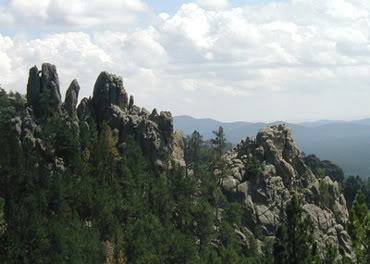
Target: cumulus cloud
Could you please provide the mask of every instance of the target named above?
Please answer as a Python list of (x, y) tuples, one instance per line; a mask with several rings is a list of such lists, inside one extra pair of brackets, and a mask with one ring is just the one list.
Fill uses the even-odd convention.
[(32, 23), (45, 25), (74, 26), (84, 27), (86, 28), (104, 25), (111, 25), (133, 24), (139, 19), (138, 15), (148, 11), (148, 7), (140, 0), (111, 0), (108, 2), (104, 0), (92, 0), (88, 1), (78, 0), (10, 0), (9, 9), (20, 19)]
[[(61, 78), (61, 84), (64, 92), (71, 80), (78, 77), (82, 82), (91, 87), (93, 81), (91, 78), (92, 74), (97, 75), (96, 69), (111, 65), (111, 57), (103, 50), (92, 43), (89, 35), (85, 33), (66, 33), (64, 34), (56, 34), (47, 36), (42, 39), (37, 39), (26, 41), (23, 39), (12, 39), (8, 37), (0, 36), (0, 56), (2, 59), (0, 74), (0, 81), (4, 88), (16, 90), (24, 93), (26, 89), (27, 76), (29, 68), (34, 65), (40, 66), (44, 62), (49, 62), (57, 65), (59, 73), (63, 78)], [(86, 90), (86, 95), (90, 95), (90, 91)], [(94, 67), (93, 65), (100, 65)]]
[(217, 10), (224, 9), (228, 7), (229, 7), (229, 0), (196, 0), (195, 2), (201, 6), (207, 9), (213, 9)]
[[(25, 40), (0, 35), (0, 83), (9, 88), (25, 91), (28, 67), (46, 61), (56, 64), (65, 90), (72, 79), (78, 78), (82, 87), (82, 96), (91, 95), (93, 84), (100, 71), (106, 70), (123, 76), (128, 92), (134, 94), (137, 104), (151, 108), (169, 109), (175, 114), (188, 114), (200, 117), (211, 117), (226, 120), (275, 120), (279, 119), (350, 118), (370, 114), (370, 108), (368, 103), (370, 77), (368, 73), (370, 62), (370, 2), (363, 0), (290, 0), (282, 1), (255, 2), (242, 8), (230, 8), (228, 1), (199, 1), (182, 5), (174, 15), (159, 13), (151, 26), (139, 27), (137, 23), (131, 30), (123, 30), (91, 27), (85, 32), (51, 34)], [(22, 13), (22, 8), (28, 8), (29, 19), (48, 21), (52, 19), (87, 26), (108, 23), (119, 25), (120, 21), (116, 21), (109, 16), (118, 10), (127, 10), (137, 19), (137, 14), (149, 8), (141, 1), (112, 1), (113, 11), (101, 5), (101, 0), (92, 1), (90, 6), (84, 6), (82, 1), (73, 1), (73, 11), (59, 0), (47, 0), (37, 1), (40, 12), (33, 11), (33, 5), (26, 1), (12, 0), (12, 10)], [(90, 16), (97, 20), (89, 21)]]

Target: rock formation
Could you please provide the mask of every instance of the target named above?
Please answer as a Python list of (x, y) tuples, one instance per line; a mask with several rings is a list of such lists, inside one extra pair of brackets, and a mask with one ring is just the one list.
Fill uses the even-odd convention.
[[(343, 229), (348, 217), (348, 212), (343, 194), (339, 190), (338, 184), (331, 181), (329, 177), (321, 179), (315, 177), (309, 168), (304, 164), (299, 151), (292, 137), (290, 129), (281, 124), (261, 129), (256, 137), (249, 137), (245, 139), (235, 148), (224, 156), (227, 162), (227, 170), (230, 171), (229, 175), (223, 178), (222, 185), (224, 190), (230, 198), (241, 203), (243, 210), (243, 220), (240, 232), (245, 234), (256, 234), (257, 230), (265, 236), (273, 236), (279, 224), (282, 223), (285, 212), (285, 203), (290, 200), (293, 193), (297, 194), (307, 215), (313, 220), (316, 229), (314, 234), (320, 248), (324, 248), (329, 244), (339, 245), (342, 252), (347, 255), (351, 255), (351, 241), (348, 233)], [(320, 200), (322, 195), (320, 186), (326, 186), (333, 203), (329, 207)]]
[(83, 98), (76, 109), (80, 87), (77, 80), (73, 80), (66, 93), (66, 98), (62, 105), (58, 76), (55, 65), (44, 63), (40, 72), (36, 66), (31, 68), (27, 87), (27, 106), (24, 115), (13, 120), (16, 125), (21, 141), (27, 140), (31, 147), (36, 147), (37, 141), (37, 133), (40, 129), (39, 125), (48, 117), (57, 115), (61, 118), (69, 118), (78, 125), (85, 123), (92, 119), (98, 124), (104, 121), (108, 123), (114, 132), (118, 139), (118, 146), (122, 149), (126, 140), (130, 136), (134, 137), (140, 144), (145, 154), (149, 156), (156, 165), (161, 166), (165, 166), (172, 159), (176, 160), (179, 164), (183, 164), (183, 154), (181, 146), (182, 136), (173, 130), (173, 119), (170, 112), (163, 111), (158, 114), (155, 108), (151, 114), (145, 108), (141, 108), (135, 105), (133, 95), (129, 97), (123, 86), (122, 78), (106, 72), (102, 72), (97, 79), (95, 84), (92, 98)]
[(40, 72), (36, 66), (35, 66), (30, 69), (29, 73), (29, 77), (27, 87), (27, 104), (35, 110), (35, 114), (38, 118), (48, 116), (51, 112), (56, 113), (60, 113), (62, 104), (60, 91), (59, 80), (55, 65), (44, 63)]
[(41, 88), (41, 82), (38, 68), (35, 66), (29, 70), (29, 75), (27, 87), (27, 99), (28, 105), (33, 106), (37, 104), (40, 98)]
[(117, 131), (119, 145), (122, 146), (128, 136), (133, 136), (142, 146), (144, 153), (148, 154), (157, 165), (162, 166), (172, 158), (181, 163), (181, 156), (178, 155), (179, 151), (175, 149), (178, 144), (174, 143), (176, 138), (173, 127), (173, 119), (171, 113), (164, 111), (157, 114), (156, 110), (151, 114), (144, 108), (134, 105), (134, 99), (132, 95), (129, 97), (123, 86), (122, 78), (106, 72), (102, 72), (99, 76), (94, 86), (94, 90), (92, 99), (83, 98), (77, 110), (79, 121), (85, 121), (90, 117), (95, 116), (98, 122), (106, 121), (114, 131)]
[(76, 107), (77, 107), (79, 91), (80, 91), (80, 87), (76, 79), (74, 80), (73, 80), (68, 89), (66, 93), (65, 101), (64, 104), (64, 108), (67, 112), (70, 117), (73, 118), (77, 117)]

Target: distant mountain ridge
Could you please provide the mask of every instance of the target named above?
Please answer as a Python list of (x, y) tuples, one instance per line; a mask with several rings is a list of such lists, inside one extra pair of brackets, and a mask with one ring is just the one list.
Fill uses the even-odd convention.
[(292, 129), (292, 133), (300, 149), (308, 154), (313, 153), (317, 155), (322, 159), (327, 159), (336, 163), (344, 169), (346, 175), (359, 175), (367, 178), (370, 174), (370, 118), (352, 121), (330, 120), (322, 120), (310, 122), (304, 122), (296, 124), (279, 121), (269, 123), (257, 122), (256, 123), (239, 121), (237, 122), (223, 122), (208, 118), (202, 119), (198, 119), (188, 116), (176, 116), (174, 119), (174, 127), (183, 131), (184, 135), (191, 134), (195, 129), (206, 139), (213, 137), (212, 131), (217, 129), (220, 125), (223, 127), (228, 140), (234, 144), (239, 143), (242, 138), (256, 135), (261, 128), (275, 124), (282, 123)]

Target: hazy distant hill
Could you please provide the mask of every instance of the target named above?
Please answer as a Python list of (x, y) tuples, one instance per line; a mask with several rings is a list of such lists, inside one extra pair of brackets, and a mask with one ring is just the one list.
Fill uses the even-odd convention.
[(189, 116), (178, 116), (174, 118), (174, 126), (184, 132), (184, 134), (189, 134), (196, 130), (200, 132), (206, 139), (213, 137), (212, 131), (217, 129), (221, 125), (224, 129), (228, 140), (235, 144), (239, 142), (243, 137), (250, 136), (255, 136), (260, 128), (276, 123), (284, 123), (292, 129), (293, 135), (300, 149), (307, 153), (314, 153), (322, 159), (327, 159), (335, 162), (342, 167), (347, 175), (359, 175), (363, 177), (370, 177), (370, 119), (366, 119), (351, 121), (339, 121), (323, 120), (312, 122), (306, 122), (298, 124), (293, 124), (280, 121), (271, 123), (232, 122), (228, 123), (210, 119), (196, 119)]

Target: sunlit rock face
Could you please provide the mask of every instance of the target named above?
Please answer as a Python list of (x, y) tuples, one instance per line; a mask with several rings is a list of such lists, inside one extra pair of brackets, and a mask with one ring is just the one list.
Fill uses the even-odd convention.
[[(339, 245), (342, 253), (351, 256), (351, 241), (348, 234), (343, 227), (348, 219), (348, 212), (345, 199), (339, 188), (338, 183), (331, 181), (329, 177), (317, 178), (305, 164), (289, 129), (282, 124), (270, 127), (262, 128), (255, 137), (248, 137), (240, 142), (233, 150), (225, 154), (229, 175), (223, 178), (222, 183), (223, 189), (230, 198), (241, 203), (243, 210), (243, 221), (240, 231), (246, 234), (260, 232), (267, 236), (274, 236), (276, 229), (282, 222), (285, 216), (285, 206), (295, 192), (298, 196), (306, 213), (310, 216), (316, 228), (315, 236), (320, 248), (325, 248), (329, 244)], [(322, 184), (326, 185), (329, 193), (333, 200), (333, 204), (329, 207), (322, 202), (320, 188)], [(251, 169), (253, 164), (257, 164), (257, 168)]]

